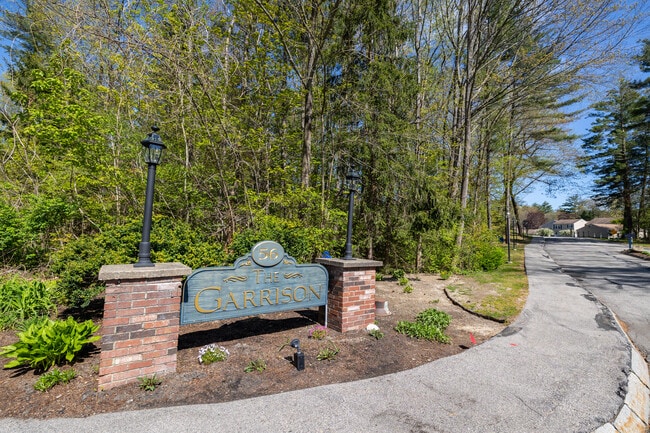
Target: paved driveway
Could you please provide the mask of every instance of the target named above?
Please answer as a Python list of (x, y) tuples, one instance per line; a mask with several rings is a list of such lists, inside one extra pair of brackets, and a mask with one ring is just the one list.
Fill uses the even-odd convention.
[(619, 244), (581, 239), (546, 238), (545, 250), (563, 271), (577, 280), (580, 285), (589, 291), (612, 310), (627, 327), (628, 334), (648, 361), (650, 350), (650, 262), (623, 254), (622, 251), (627, 248), (627, 244)]

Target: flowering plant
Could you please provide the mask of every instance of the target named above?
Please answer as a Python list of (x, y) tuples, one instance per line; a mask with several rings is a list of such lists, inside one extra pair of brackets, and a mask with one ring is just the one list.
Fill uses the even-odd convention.
[(225, 361), (229, 355), (229, 351), (225, 347), (214, 344), (210, 344), (200, 348), (199, 351), (198, 359), (201, 364), (209, 364), (220, 361)]
[(310, 329), (309, 332), (309, 338), (312, 338), (317, 340), (321, 340), (325, 338), (327, 334), (327, 327), (326, 327), (322, 325), (316, 325)]

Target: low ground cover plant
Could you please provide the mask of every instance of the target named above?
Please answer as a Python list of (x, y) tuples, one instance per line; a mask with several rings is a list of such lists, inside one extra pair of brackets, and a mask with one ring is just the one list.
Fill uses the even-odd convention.
[(332, 343), (331, 347), (326, 347), (320, 350), (318, 354), (317, 355), (317, 360), (321, 361), (325, 360), (330, 361), (334, 360), (341, 350)]
[(262, 359), (256, 359), (258, 360), (250, 361), (244, 369), (244, 372), (248, 373), (256, 371), (259, 372), (263, 372), (266, 368), (266, 362)]
[(422, 311), (416, 317), (415, 322), (399, 321), (394, 329), (399, 333), (404, 334), (412, 338), (424, 339), (444, 343), (451, 343), (450, 337), (444, 333), (445, 329), (450, 325), (451, 317), (446, 313), (433, 308)]
[(43, 392), (47, 391), (56, 385), (61, 384), (66, 384), (76, 377), (76, 371), (72, 369), (65, 370), (63, 371), (56, 368), (46, 373), (42, 374), (34, 385), (34, 389)]
[(162, 382), (155, 374), (152, 376), (138, 377), (139, 388), (144, 391), (154, 391), (158, 386), (162, 384)]
[(327, 335), (327, 327), (326, 327), (322, 325), (316, 325), (309, 329), (309, 338), (320, 340), (324, 339)]
[(221, 362), (226, 360), (229, 356), (229, 352), (226, 348), (222, 346), (218, 346), (213, 343), (200, 348), (198, 357), (199, 363), (206, 365), (216, 362)]
[(16, 359), (4, 365), (4, 368), (14, 368), (19, 367), (32, 368), (38, 371), (46, 371), (55, 365), (59, 366), (68, 363), (73, 363), (78, 354), (91, 343), (97, 340), (101, 337), (92, 335), (100, 328), (90, 320), (80, 323), (76, 322), (71, 316), (67, 320), (54, 321), (47, 319), (38, 323), (33, 323), (24, 331), (18, 334), (19, 339), (17, 343), (0, 348), (0, 356)]

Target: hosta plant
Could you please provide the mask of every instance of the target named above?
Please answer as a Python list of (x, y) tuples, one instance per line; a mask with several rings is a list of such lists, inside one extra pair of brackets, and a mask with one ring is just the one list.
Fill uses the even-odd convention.
[(18, 333), (19, 340), (17, 343), (0, 348), (0, 356), (16, 359), (4, 365), (4, 368), (26, 367), (41, 371), (46, 371), (54, 365), (62, 365), (66, 363), (72, 363), (77, 355), (89, 344), (97, 340), (101, 337), (92, 335), (100, 328), (90, 320), (80, 323), (76, 322), (71, 316), (66, 320), (47, 320), (31, 324), (26, 331)]
[(452, 339), (444, 332), (449, 325), (451, 320), (451, 316), (444, 312), (432, 308), (423, 311), (416, 316), (416, 322), (399, 321), (394, 329), (399, 333), (404, 334), (412, 338), (423, 339), (449, 344)]

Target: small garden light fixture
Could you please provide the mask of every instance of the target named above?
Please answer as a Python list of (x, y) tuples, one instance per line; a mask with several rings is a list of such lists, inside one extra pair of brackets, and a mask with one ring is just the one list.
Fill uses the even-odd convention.
[(139, 245), (139, 261), (133, 265), (136, 267), (151, 267), (156, 266), (151, 262), (150, 255), (150, 236), (151, 226), (156, 166), (160, 164), (163, 152), (166, 147), (162, 142), (158, 134), (159, 128), (153, 125), (152, 130), (141, 143), (143, 145), (144, 159), (148, 166), (148, 170), (145, 201), (144, 218), (142, 233), (142, 240)]
[(359, 190), (361, 178), (361, 173), (353, 167), (351, 167), (346, 176), (346, 185), (349, 191), (348, 221), (347, 229), (346, 246), (344, 260), (353, 260), (352, 249), (352, 227), (354, 203), (354, 194)]
[(304, 370), (305, 366), (304, 354), (301, 350), (300, 347), (300, 343), (299, 339), (294, 339), (290, 342), (290, 346), (296, 349), (296, 351), (294, 354), (294, 364), (296, 367), (298, 371), (300, 371)]

